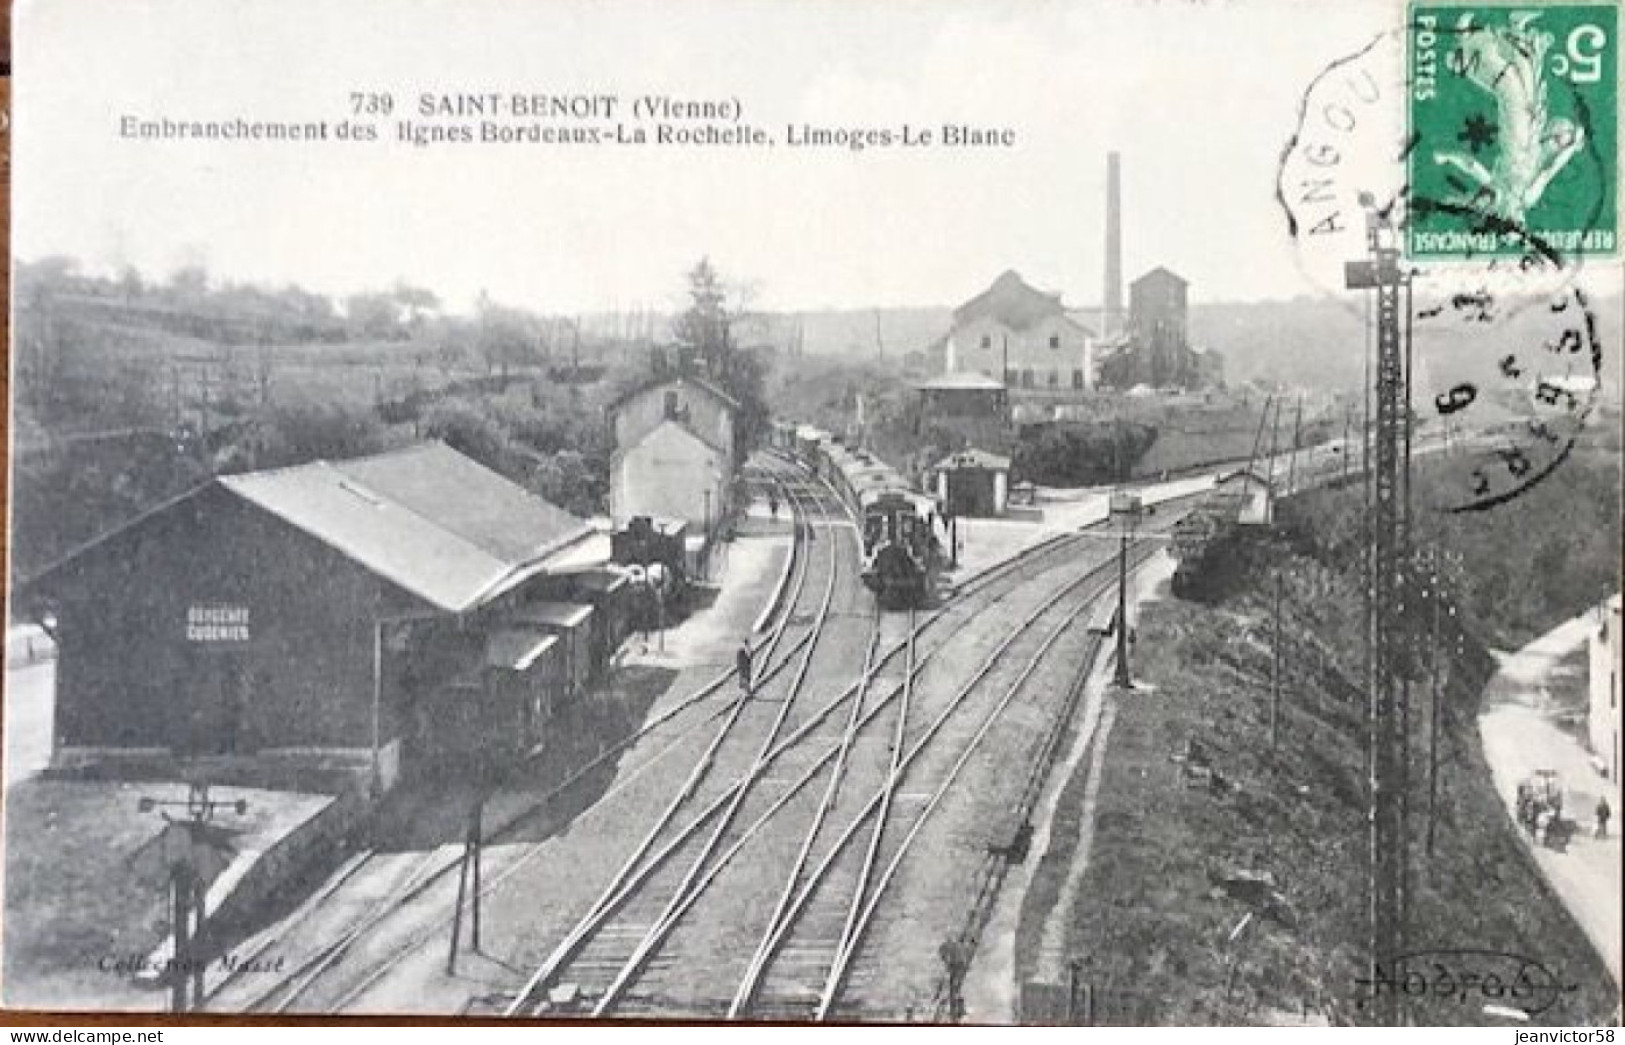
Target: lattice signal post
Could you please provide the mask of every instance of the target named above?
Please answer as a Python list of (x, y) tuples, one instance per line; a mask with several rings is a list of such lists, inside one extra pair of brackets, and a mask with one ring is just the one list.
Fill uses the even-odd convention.
[(1351, 289), (1374, 292), (1376, 336), (1373, 400), (1376, 417), (1371, 465), (1369, 519), (1368, 638), (1371, 643), (1368, 685), (1370, 918), (1369, 973), (1377, 1020), (1390, 1025), (1399, 1022), (1398, 994), (1384, 980), (1395, 971), (1384, 967), (1402, 954), (1408, 865), (1405, 807), (1408, 760), (1407, 713), (1407, 647), (1405, 595), (1409, 548), (1408, 463), (1410, 411), (1408, 370), (1411, 308), (1411, 274), (1400, 267), (1399, 235), (1386, 211), (1378, 211), (1368, 194), (1360, 199), (1367, 212), (1368, 258), (1346, 264), (1346, 285)]

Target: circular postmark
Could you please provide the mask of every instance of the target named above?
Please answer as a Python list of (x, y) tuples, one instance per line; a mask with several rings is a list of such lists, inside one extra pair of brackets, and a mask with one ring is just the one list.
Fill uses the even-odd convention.
[[(1392, 278), (1402, 291), (1402, 337), (1410, 337), (1413, 451), (1449, 453), (1453, 468), (1443, 506), (1450, 511), (1478, 511), (1506, 502), (1550, 475), (1571, 453), (1597, 401), (1603, 358), (1596, 319), (1579, 278), (1586, 254), (1613, 243), (1599, 231), (1613, 221), (1612, 182), (1604, 154), (1613, 141), (1613, 112), (1602, 127), (1597, 104), (1574, 78), (1574, 46), (1556, 49), (1556, 39), (1531, 12), (1461, 7), (1417, 7), (1410, 25), (1376, 37), (1328, 66), (1309, 84), (1279, 166), (1276, 193), (1300, 272), (1364, 322), (1367, 352), (1375, 341), (1371, 291), (1356, 292), (1350, 269), (1383, 250), (1399, 261)], [(1584, 41), (1583, 26), (1570, 27), (1570, 39)]]

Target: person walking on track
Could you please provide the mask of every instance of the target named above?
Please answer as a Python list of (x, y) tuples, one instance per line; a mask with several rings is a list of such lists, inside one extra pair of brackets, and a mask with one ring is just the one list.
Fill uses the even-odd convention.
[(741, 690), (747, 697), (751, 695), (753, 688), (752, 662), (753, 657), (751, 648), (748, 639), (742, 642), (736, 655), (736, 664)]
[(1611, 808), (1605, 796), (1600, 796), (1594, 811), (1596, 820), (1595, 825), (1595, 838), (1602, 839), (1606, 837), (1607, 825), (1611, 815)]

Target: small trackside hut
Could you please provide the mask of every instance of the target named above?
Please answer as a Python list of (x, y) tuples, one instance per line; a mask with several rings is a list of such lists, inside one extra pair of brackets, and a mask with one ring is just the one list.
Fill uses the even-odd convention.
[(956, 517), (992, 517), (1004, 515), (1009, 505), (1010, 458), (973, 448), (948, 455), (930, 469), (938, 500), (943, 506), (944, 514)]

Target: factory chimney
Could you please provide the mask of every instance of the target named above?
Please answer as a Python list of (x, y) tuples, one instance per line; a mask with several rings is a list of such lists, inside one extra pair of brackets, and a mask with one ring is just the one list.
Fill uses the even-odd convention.
[(1109, 336), (1119, 333), (1122, 321), (1121, 218), (1119, 153), (1109, 152), (1107, 159), (1107, 192), (1105, 244), (1105, 262), (1102, 335)]

